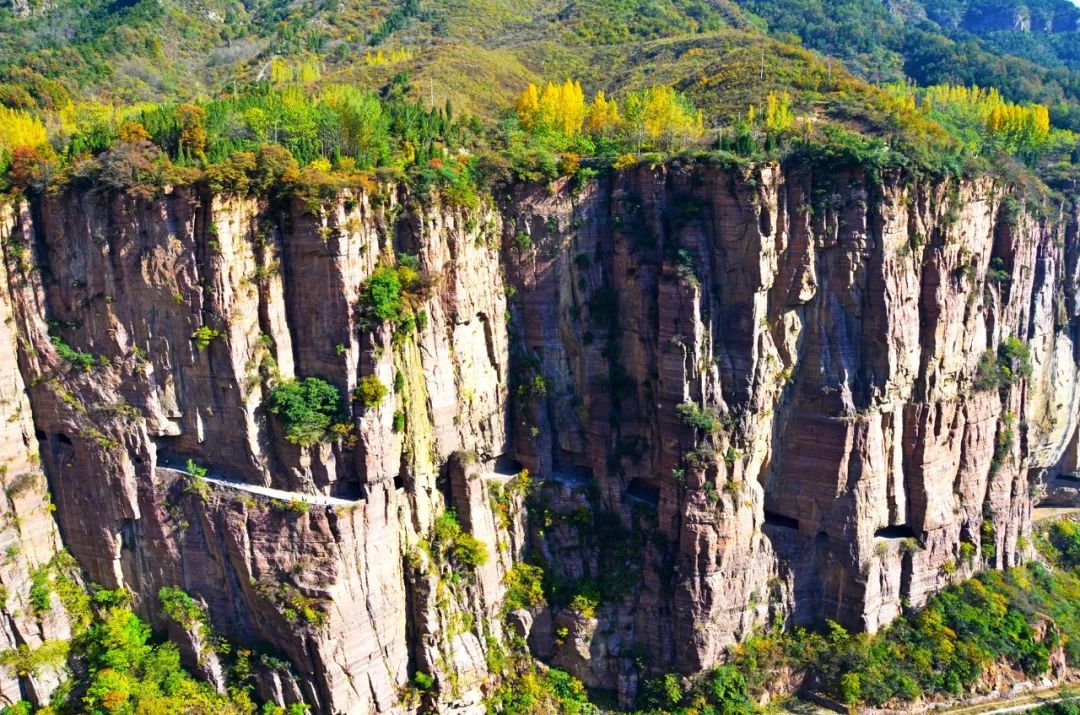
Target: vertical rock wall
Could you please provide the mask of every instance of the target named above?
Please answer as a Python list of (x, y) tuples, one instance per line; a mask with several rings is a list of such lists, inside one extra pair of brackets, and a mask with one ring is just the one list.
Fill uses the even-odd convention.
[[(494, 523), (482, 473), (505, 448), (504, 409), (508, 375), (504, 296), (496, 243), (497, 218), (488, 212), (400, 202), (395, 193), (348, 195), (323, 203), (307, 198), (273, 206), (247, 199), (203, 197), (185, 188), (155, 199), (72, 192), (18, 207), (3, 223), (10, 331), (19, 337), (19, 359), (6, 362), (16, 422), (27, 432), (19, 446), (19, 477), (38, 450), (30, 427), (31, 403), (64, 543), (94, 581), (131, 590), (143, 612), (158, 623), (157, 589), (178, 584), (205, 604), (218, 631), (291, 667), (259, 674), (261, 694), (287, 702), (302, 699), (323, 712), (396, 712), (415, 708), (406, 687), (416, 669), (435, 675), (447, 711), (476, 711), (489, 633), (497, 635), (503, 578), (515, 555), (496, 552), (518, 526)], [(264, 403), (271, 382), (309, 376), (326, 378), (345, 394), (351, 432), (333, 443), (304, 447), (288, 443)], [(358, 296), (370, 272), (399, 253), (416, 254), (427, 287), (413, 308), (428, 318), (396, 336), (390, 324), (361, 330)], [(487, 564), (444, 598), (445, 566), (411, 559), (462, 479), (470, 499), (454, 507), (491, 554)], [(369, 408), (347, 399), (362, 377), (370, 374), (392, 389), (380, 405)], [(94, 357), (95, 365), (84, 370), (65, 359), (49, 334)], [(189, 458), (237, 488), (190, 480), (182, 473)], [(451, 474), (449, 457), (467, 449), (481, 466)], [(203, 325), (212, 337), (202, 348), (193, 336)], [(448, 618), (473, 624), (450, 635)], [(439, 591), (438, 603), (423, 601), (423, 590)], [(395, 413), (403, 413), (404, 429), (395, 428)], [(32, 543), (40, 553), (52, 545)]]
[[(25, 600), (31, 568), (51, 560), (59, 547), (42, 489), (11, 489), (15, 481), (42, 479), (33, 459), (41, 453), (63, 542), (92, 580), (131, 589), (142, 612), (161, 626), (157, 589), (176, 584), (206, 604), (216, 629), (260, 653), (259, 693), (284, 703), (302, 699), (326, 713), (408, 712), (424, 701), (444, 712), (483, 712), (487, 651), (502, 635), (503, 577), (528, 552), (545, 567), (559, 591), (526, 631), (536, 654), (629, 701), (642, 670), (694, 672), (723, 659), (726, 648), (763, 624), (831, 619), (873, 630), (952, 580), (1024, 559), (1038, 472), (1075, 451), (1078, 398), (1074, 341), (1076, 236), (1074, 216), (1040, 213), (989, 180), (959, 183), (869, 178), (857, 170), (721, 166), (701, 162), (631, 170), (585, 186), (513, 187), (498, 205), (464, 209), (386, 189), (278, 201), (208, 196), (184, 187), (155, 198), (71, 190), (5, 210), (0, 221), (7, 358), (0, 360), (9, 510), (21, 517), (1, 533), (19, 543), (20, 557), (0, 566), (0, 583)], [(270, 384), (294, 377), (321, 376), (348, 395), (371, 374), (391, 390), (377, 407), (348, 400), (348, 433), (314, 448), (290, 444), (265, 404)], [(425, 286), (410, 299), (416, 326), (372, 325), (359, 306), (367, 277), (398, 254), (415, 255)], [(431, 550), (432, 527), (446, 508), (486, 546), (489, 559), (472, 574), (456, 573)], [(979, 380), (980, 365), (1010, 336), (1030, 346), (1031, 375), (997, 387)], [(64, 636), (63, 608), (31, 618), (9, 598), (8, 645)], [(507, 510), (501, 484), (524, 466), (534, 477), (526, 530), (519, 495)], [(436, 677), (437, 690), (421, 694), (408, 684), (418, 670)], [(205, 484), (183, 473), (189, 458), (211, 471)], [(66, 349), (94, 356), (92, 368), (74, 366)]]
[[(21, 340), (15, 325), (12, 302), (6, 292), (0, 292), (0, 458), (0, 483), (3, 489), (0, 510), (0, 651), (20, 647), (36, 651), (48, 640), (67, 640), (71, 634), (71, 617), (54, 587), (57, 577), (69, 577), (70, 572), (52, 515), (53, 508), (41, 463), (40, 448), (18, 356)], [(20, 675), (5, 668), (0, 674), (0, 701), (6, 705), (25, 698), (37, 704), (45, 704), (57, 684), (62, 662), (48, 663), (39, 672)], [(8, 210), (0, 209), (0, 239), (7, 235), (17, 218)], [(8, 281), (7, 271), (0, 268), (0, 280)]]
[[(1012, 565), (1027, 556), (1031, 509), (1041, 469), (1055, 465), (1076, 429), (1075, 220), (1052, 206), (1033, 209), (990, 180), (961, 183), (868, 178), (862, 171), (767, 167), (749, 169), (698, 164), (636, 170), (579, 191), (519, 191), (507, 217), (509, 243), (506, 252), (509, 281), (520, 288), (513, 304), (523, 383), (541, 373), (549, 389), (540, 400), (528, 394), (515, 404), (516, 426), (536, 426), (539, 437), (517, 436), (522, 461), (540, 474), (587, 474), (587, 485), (565, 480), (548, 496), (557, 515), (539, 545), (571, 588), (597, 576), (595, 558), (571, 520), (579, 508), (617, 516), (640, 551), (641, 584), (600, 609), (585, 638), (539, 645), (554, 652), (585, 650), (561, 661), (591, 684), (622, 688), (633, 680), (642, 650), (654, 670), (692, 672), (721, 660), (728, 645), (777, 619), (805, 623), (830, 617), (854, 628), (874, 630), (943, 586), (980, 568)], [(996, 371), (998, 346), (1012, 336), (1030, 347), (1031, 376), (997, 387), (978, 383), (980, 360)], [(715, 428), (701, 429), (688, 402)]]

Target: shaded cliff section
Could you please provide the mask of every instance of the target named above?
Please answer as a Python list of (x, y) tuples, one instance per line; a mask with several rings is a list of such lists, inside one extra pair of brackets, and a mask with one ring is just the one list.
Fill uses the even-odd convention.
[[(833, 619), (851, 628), (874, 630), (944, 586), (983, 568), (1006, 568), (1030, 555), (1031, 512), (1044, 470), (1054, 470), (1075, 439), (1077, 422), (1076, 217), (1063, 207), (1026, 199), (988, 179), (965, 182), (878, 177), (842, 167), (747, 168), (676, 163), (626, 172), (607, 182), (553, 192), (522, 187), (505, 207), (507, 277), (513, 286), (512, 358), (524, 383), (542, 375), (546, 394), (514, 394), (515, 455), (537, 473), (557, 477), (544, 488), (547, 529), (536, 545), (565, 588), (565, 605), (532, 636), (536, 649), (593, 685), (618, 688), (625, 702), (636, 687), (642, 659), (655, 671), (694, 672), (722, 660), (728, 647), (758, 628)], [(625, 584), (610, 584), (604, 554), (628, 537), (638, 558)], [(572, 594), (598, 590), (612, 597), (592, 614), (574, 611)], [(1031, 365), (1027, 378), (1016, 354), (1027, 349)]]
[[(95, 582), (132, 590), (142, 613), (164, 629), (156, 594), (162, 586), (178, 585), (206, 605), (216, 631), (257, 652), (259, 694), (279, 702), (306, 701), (323, 713), (482, 712), (490, 657), (503, 639), (505, 577), (527, 555), (548, 573), (551, 604), (511, 619), (537, 655), (630, 702), (643, 674), (708, 668), (755, 628), (830, 618), (871, 631), (951, 581), (1025, 559), (1036, 476), (1076, 444), (1076, 217), (1028, 204), (988, 180), (960, 183), (869, 177), (852, 169), (723, 166), (698, 162), (633, 169), (580, 186), (518, 187), (468, 210), (413, 196), (399, 187), (267, 200), (210, 196), (182, 187), (155, 198), (71, 190), (6, 209), (0, 216), (7, 354), (0, 362), (12, 400), (3, 445), (26, 461), (21, 472), (46, 475), (63, 544)], [(274, 381), (310, 376), (325, 378), (348, 396), (369, 375), (389, 388), (377, 407), (347, 399), (349, 434), (312, 448), (289, 444), (264, 403)], [(411, 255), (424, 278), (411, 326), (373, 325), (360, 308), (363, 287), (378, 265)], [(447, 508), (486, 548), (488, 559), (469, 574), (439, 559), (432, 529)], [(40, 488), (13, 536), (38, 545), (9, 590), (25, 595), (29, 571), (61, 548)], [(1030, 377), (977, 387), (978, 366), (1010, 336), (1030, 346)], [(177, 476), (188, 459), (236, 482), (295, 494), (287, 502)], [(11, 643), (63, 636), (64, 624), (30, 617)], [(526, 507), (505, 481), (524, 466), (536, 485)], [(418, 672), (433, 675), (437, 687), (422, 692), (412, 685)], [(313, 494), (336, 496), (352, 504), (309, 505)], [(68, 350), (93, 356), (93, 367), (73, 365)]]

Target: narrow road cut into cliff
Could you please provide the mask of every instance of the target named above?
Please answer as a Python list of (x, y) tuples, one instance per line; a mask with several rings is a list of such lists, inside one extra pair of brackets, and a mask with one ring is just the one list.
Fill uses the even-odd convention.
[(317, 506), (354, 506), (356, 501), (331, 496), (287, 491), (233, 480), (220, 476), (211, 476), (210, 473), (201, 477), (186, 470), (167, 466), (158, 466), (157, 471), (171, 473), (182, 478), (198, 478), (210, 485), (241, 491), (269, 498), (288, 502), (293, 501), (303, 502)]
[(1036, 522), (1053, 519), (1066, 516), (1072, 514), (1080, 513), (1080, 508), (1074, 507), (1051, 507), (1035, 507), (1032, 511), (1032, 520)]

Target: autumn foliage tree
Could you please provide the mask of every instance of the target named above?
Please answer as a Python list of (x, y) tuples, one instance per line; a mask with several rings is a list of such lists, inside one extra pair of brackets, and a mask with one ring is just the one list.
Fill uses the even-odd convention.
[(549, 83), (542, 90), (535, 85), (529, 85), (516, 102), (516, 113), (520, 126), (535, 134), (556, 132), (570, 138), (583, 133), (593, 138), (619, 136), (639, 149), (651, 148), (668, 150), (688, 145), (700, 139), (704, 132), (703, 116), (686, 97), (665, 85), (627, 94), (621, 103), (599, 91), (591, 103), (586, 104), (580, 83), (569, 80), (560, 85)]
[(602, 90), (597, 92), (592, 103), (587, 108), (585, 123), (585, 129), (590, 135), (599, 136), (607, 136), (619, 130), (623, 120), (617, 100), (607, 98)]
[(770, 92), (767, 96), (766, 100), (764, 121), (766, 130), (770, 132), (782, 132), (788, 130), (794, 122), (794, 115), (791, 108), (791, 95), (787, 92), (778, 93)]
[(24, 171), (32, 162), (31, 157), (38, 158), (42, 150), (48, 148), (48, 139), (45, 127), (42, 122), (25, 110), (11, 109), (0, 106), (0, 171), (6, 171), (17, 157)]
[(205, 124), (207, 112), (204, 108), (197, 105), (184, 103), (177, 108), (177, 116), (180, 127), (179, 140), (181, 154), (187, 157), (200, 159), (205, 156), (207, 140)]
[(1040, 148), (1046, 145), (1050, 136), (1050, 122), (1047, 107), (1039, 105), (1022, 106), (1011, 104), (1003, 104), (993, 108), (988, 116), (986, 126), (990, 141), (1009, 153), (1023, 155), (1036, 154)]
[(685, 97), (670, 87), (660, 86), (629, 94), (624, 103), (626, 118), (639, 149), (646, 146), (668, 150), (690, 144), (700, 139), (704, 132), (703, 114)]
[(1020, 105), (1006, 101), (998, 90), (971, 86), (937, 85), (920, 90), (906, 85), (895, 85), (888, 88), (899, 106), (905, 108), (914, 107), (915, 95), (922, 95), (917, 110), (922, 116), (940, 124), (973, 152), (1002, 151), (1032, 164), (1059, 139), (1065, 140), (1068, 133), (1051, 129), (1049, 111), (1045, 106), (1033, 104)]
[(580, 83), (568, 79), (562, 84), (549, 83), (541, 90), (531, 83), (518, 100), (516, 109), (521, 125), (531, 131), (541, 131), (546, 130), (557, 131), (567, 136), (574, 136), (580, 132), (585, 121), (586, 111), (584, 95)]

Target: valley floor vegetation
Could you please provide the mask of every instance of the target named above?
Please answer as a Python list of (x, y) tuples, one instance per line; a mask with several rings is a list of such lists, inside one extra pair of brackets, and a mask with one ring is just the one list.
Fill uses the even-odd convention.
[[(253, 701), (252, 664), (256, 658), (270, 658), (244, 649), (233, 650), (224, 641), (210, 637), (222, 660), (229, 664), (229, 688), (220, 694), (210, 684), (196, 679), (182, 667), (178, 647), (152, 633), (150, 626), (133, 612), (127, 592), (93, 588), (88, 591), (74, 578), (74, 561), (64, 554), (35, 574), (31, 600), (37, 595), (40, 609), (48, 610), (52, 593), (56, 593), (73, 622), (73, 638), (69, 641), (49, 640), (35, 648), (23, 646), (0, 653), (0, 664), (10, 675), (37, 677), (59, 674), (61, 682), (50, 701), (37, 709), (24, 700), (0, 709), (4, 715), (52, 714), (123, 715), (138, 713), (199, 713), (221, 715), (303, 715), (305, 708), (284, 709), (270, 704), (257, 708)], [(168, 618), (185, 621), (185, 627), (210, 629), (205, 614), (195, 601), (178, 589), (163, 589), (158, 597)]]
[[(1061, 650), (1069, 668), (1080, 666), (1080, 521), (1062, 520), (1042, 526), (1034, 539), (1042, 559), (1003, 571), (988, 571), (933, 595), (922, 609), (911, 609), (878, 634), (850, 633), (833, 621), (815, 629), (787, 629), (777, 622), (730, 651), (728, 663), (690, 680), (674, 674), (644, 677), (635, 715), (748, 715), (769, 710), (758, 705), (779, 678), (788, 679), (846, 705), (902, 708), (914, 701), (956, 698), (988, 691), (988, 675), (992, 669), (1004, 669), (1018, 679), (1032, 679), (1051, 674), (1051, 656)], [(559, 671), (542, 671), (525, 659), (514, 677), (494, 692), (489, 713), (529, 712), (598, 713), (599, 709), (589, 701), (581, 684)], [(542, 571), (532, 566), (520, 566), (509, 577), (513, 608), (544, 603)], [(1080, 699), (1044, 707), (1044, 713), (1080, 713)]]
[(987, 687), (984, 678), (992, 667), (1005, 667), (1018, 677), (1035, 678), (1050, 673), (1050, 654), (1061, 647), (1069, 667), (1080, 665), (1080, 522), (1065, 519), (1042, 527), (1035, 540), (1043, 559), (1004, 571), (988, 571), (933, 596), (924, 608), (908, 612), (878, 634), (852, 634), (830, 621), (823, 630), (794, 629), (786, 632), (779, 629), (753, 637), (731, 651), (731, 661), (685, 690), (681, 679), (667, 675), (647, 681), (641, 696), (642, 713), (749, 713), (772, 679), (783, 671), (805, 673), (804, 686), (846, 704), (902, 707), (913, 700), (955, 697), (979, 692)]

